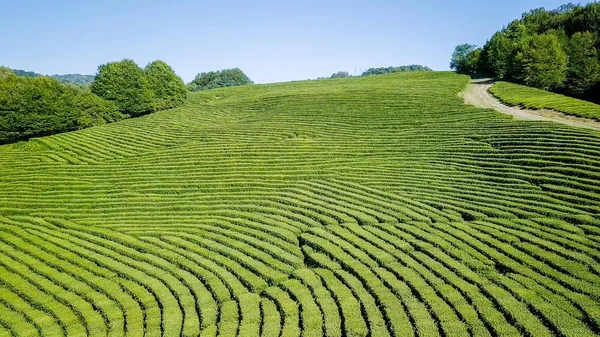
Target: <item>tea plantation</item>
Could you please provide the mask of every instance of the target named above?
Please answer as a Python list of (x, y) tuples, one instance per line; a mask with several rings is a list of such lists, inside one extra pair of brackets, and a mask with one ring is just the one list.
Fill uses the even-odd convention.
[(452, 73), (426, 72), (226, 88), (192, 93), (182, 107), (128, 120), (0, 147), (0, 336), (331, 336), (598, 336), (600, 330), (600, 134), (549, 122), (519, 121), (500, 113), (465, 105), (459, 95), (470, 78)]
[(497, 98), (504, 103), (510, 106), (520, 106), (529, 109), (546, 109), (558, 111), (569, 115), (591, 119), (600, 121), (600, 105), (566, 96), (549, 92), (535, 88), (525, 86), (507, 82), (498, 82), (490, 88), (490, 92)]

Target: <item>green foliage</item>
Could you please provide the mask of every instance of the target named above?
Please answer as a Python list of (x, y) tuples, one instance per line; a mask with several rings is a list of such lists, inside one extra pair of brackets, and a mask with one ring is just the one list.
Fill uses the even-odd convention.
[(480, 72), (480, 62), (482, 50), (481, 48), (477, 48), (479, 49), (472, 50), (467, 56), (465, 64), (465, 72), (469, 74), (474, 74), (478, 72)]
[(600, 105), (585, 101), (562, 95), (520, 85), (506, 82), (498, 82), (490, 88), (490, 92), (496, 97), (506, 104), (513, 106), (521, 106), (530, 109), (546, 109), (558, 111), (571, 115), (600, 120)]
[(457, 94), (469, 83), (469, 76), (446, 72), (417, 72), (368, 77), (227, 88), (191, 93), (184, 106), (140, 118), (0, 147), (0, 336), (283, 336), (287, 337), (428, 336), (532, 336), (597, 337), (600, 326), (600, 220), (600, 140), (598, 132), (550, 122), (520, 121), (488, 109), (467, 106)]
[[(136, 116), (159, 109), (173, 108), (182, 104), (188, 94), (183, 82), (165, 62), (157, 61), (149, 64), (144, 71), (131, 60), (124, 60), (100, 66), (98, 77), (78, 74), (43, 76), (36, 73), (0, 67), (0, 143), (74, 130), (116, 121), (126, 117), (123, 113)], [(82, 89), (91, 79), (95, 79), (92, 92)]]
[(172, 68), (163, 61), (158, 60), (148, 64), (144, 70), (149, 87), (153, 92), (157, 110), (162, 110), (176, 107), (183, 104), (187, 95), (187, 91), (184, 82), (180, 77), (176, 75)]
[(91, 126), (119, 120), (124, 118), (123, 114), (118, 113), (114, 105), (89, 92), (73, 86), (66, 86), (53, 79), (46, 77), (28, 77), (8, 76), (0, 79), (0, 143), (7, 142), (33, 137), (80, 129)]
[[(592, 2), (584, 6), (573, 6), (570, 11), (564, 13), (565, 17), (564, 24), (564, 29), (568, 35), (572, 35), (578, 32), (583, 32), (600, 33), (600, 3), (596, 2)], [(600, 48), (600, 41), (597, 41), (596, 48)]]
[(31, 71), (27, 71), (18, 69), (12, 69), (12, 70), (17, 76), (22, 77), (36, 77), (43, 76), (39, 74)]
[(534, 9), (529, 12), (522, 15), (520, 22), (526, 27), (527, 31), (536, 34), (542, 34), (557, 27), (561, 26), (566, 18), (563, 14), (568, 11), (573, 9), (567, 5), (556, 10), (548, 11), (543, 8)]
[(14, 72), (9, 68), (5, 67), (0, 67), (0, 80), (2, 80), (10, 76), (16, 76)]
[(54, 75), (48, 76), (55, 79), (61, 83), (66, 84), (72, 84), (83, 87), (87, 87), (91, 85), (95, 78), (95, 75), (69, 74), (64, 75)]
[(561, 47), (556, 36), (551, 34), (544, 34), (527, 36), (520, 40), (515, 50), (514, 62), (513, 66), (514, 72), (513, 77), (520, 82), (526, 85), (546, 90), (559, 88), (566, 79), (568, 57)]
[(228, 69), (216, 71), (212, 71), (205, 73), (200, 73), (195, 77), (193, 81), (188, 84), (188, 89), (191, 91), (197, 91), (206, 90), (224, 87), (241, 86), (253, 84), (253, 83), (246, 75), (243, 71), (238, 68)]
[(588, 32), (583, 33), (578, 32), (573, 35), (568, 43), (566, 51), (569, 59), (567, 75), (567, 80), (565, 84), (565, 89), (569, 94), (577, 96), (582, 94), (591, 89), (594, 84), (600, 81), (600, 64), (598, 60), (598, 53), (594, 45), (597, 38), (595, 34)]
[(498, 78), (587, 99), (600, 103), (600, 55), (598, 51), (600, 47), (600, 3), (593, 2), (584, 6), (569, 4), (564, 5), (555, 10), (547, 11), (542, 7), (523, 14), (521, 18), (510, 23), (503, 29), (495, 34), (484, 46), (481, 56), (481, 68)]
[(340, 71), (333, 74), (332, 74), (330, 78), (347, 78), (352, 76), (346, 71)]
[(486, 44), (483, 48), (481, 58), (482, 66), (486, 72), (488, 72), (500, 78), (509, 78), (511, 73), (513, 48), (513, 44), (505, 32), (497, 32)]
[(144, 72), (133, 60), (125, 59), (121, 61), (112, 62), (99, 66), (97, 75), (91, 86), (91, 91), (106, 100), (114, 102), (120, 112), (127, 114), (133, 117), (149, 113), (156, 110), (155, 98)]
[(465, 44), (461, 44), (456, 47), (451, 57), (450, 68), (460, 73), (471, 74), (476, 72), (479, 61), (479, 57), (480, 53), (478, 50), (476, 45)]
[(402, 72), (407, 72), (428, 71), (432, 71), (432, 69), (426, 66), (418, 65), (405, 65), (403, 66), (391, 67), (370, 68), (363, 72), (360, 76), (366, 76), (386, 74)]
[[(93, 81), (95, 77), (94, 75), (68, 74), (64, 75), (54, 75), (46, 76), (56, 80), (64, 84), (73, 84), (82, 87), (86, 87), (90, 85)], [(12, 70), (17, 76), (24, 77), (34, 77), (45, 76), (31, 71), (17, 70)]]

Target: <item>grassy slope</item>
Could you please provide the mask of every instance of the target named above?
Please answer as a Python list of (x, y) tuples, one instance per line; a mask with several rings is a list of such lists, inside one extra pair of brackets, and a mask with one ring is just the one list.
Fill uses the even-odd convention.
[(521, 106), (528, 109), (547, 109), (561, 112), (575, 116), (600, 120), (600, 105), (566, 96), (549, 92), (543, 90), (506, 82), (498, 82), (489, 89), (493, 95), (504, 103), (511, 106)]
[(183, 107), (117, 123), (0, 147), (0, 333), (38, 331), (43, 334), (138, 335), (198, 335), (288, 336), (342, 336), (389, 335), (458, 336), (521, 335), (544, 336), (559, 331), (566, 336), (591, 336), (600, 330), (600, 221), (600, 134), (550, 123), (516, 121), (502, 114), (465, 105), (457, 95), (470, 78), (449, 73), (410, 73), (338, 80), (312, 81), (222, 89), (192, 94)]

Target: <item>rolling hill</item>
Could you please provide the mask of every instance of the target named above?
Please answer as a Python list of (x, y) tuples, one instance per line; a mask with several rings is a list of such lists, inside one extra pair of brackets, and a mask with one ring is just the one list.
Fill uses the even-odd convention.
[(442, 72), (418, 72), (355, 78), (257, 85), (191, 93), (184, 106), (133, 119), (0, 147), (0, 336), (345, 336), (597, 336), (600, 328), (600, 133), (549, 122), (519, 121), (500, 113), (465, 105), (457, 94), (466, 87), (470, 77)]

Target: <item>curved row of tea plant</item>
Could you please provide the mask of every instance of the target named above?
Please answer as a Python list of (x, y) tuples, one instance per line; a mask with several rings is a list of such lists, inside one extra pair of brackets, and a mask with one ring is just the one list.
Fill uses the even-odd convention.
[(450, 73), (412, 73), (329, 81), (314, 81), (213, 90), (193, 94), (183, 107), (103, 126), (0, 147), (0, 336), (431, 336), (597, 336), (600, 331), (600, 134), (551, 123), (518, 121), (501, 114), (464, 105), (457, 95), (470, 79)]
[(520, 106), (529, 109), (545, 109), (558, 111), (574, 116), (600, 120), (600, 105), (586, 101), (538, 89), (507, 82), (498, 82), (488, 89), (493, 95), (504, 103), (511, 106)]

